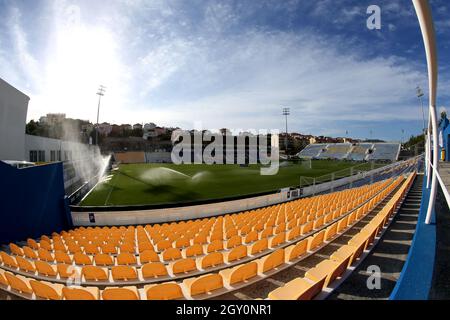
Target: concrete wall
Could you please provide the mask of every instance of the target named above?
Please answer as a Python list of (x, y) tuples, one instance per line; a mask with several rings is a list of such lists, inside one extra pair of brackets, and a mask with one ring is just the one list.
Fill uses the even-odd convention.
[[(100, 225), (104, 226), (125, 225), (131, 225), (155, 223), (162, 223), (170, 221), (178, 221), (210, 217), (230, 213), (244, 211), (280, 203), (288, 200), (287, 191), (283, 191), (278, 193), (262, 196), (224, 202), (184, 207), (146, 210), (132, 211), (113, 211), (99, 212), (94, 210), (90, 212), (76, 212), (74, 208), (72, 211), (72, 219), (75, 226), (91, 226)], [(95, 223), (90, 223), (89, 214), (93, 214), (95, 218)]]
[(171, 152), (146, 152), (145, 155), (145, 161), (148, 163), (172, 163), (171, 154)]
[(29, 97), (24, 94), (0, 78), (0, 160), (29, 160), (24, 153), (26, 119), (28, 107)]

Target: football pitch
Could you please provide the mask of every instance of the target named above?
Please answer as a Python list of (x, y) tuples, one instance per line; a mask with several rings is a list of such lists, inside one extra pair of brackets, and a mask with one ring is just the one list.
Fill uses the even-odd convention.
[(336, 176), (337, 178), (349, 175), (351, 166), (358, 170), (371, 170), (371, 163), (359, 164), (351, 162), (328, 160), (315, 160), (296, 163), (292, 162), (281, 162), (278, 174), (266, 176), (260, 175), (260, 165), (252, 165), (244, 167), (237, 165), (209, 165), (139, 164), (123, 164), (106, 176), (81, 202), (80, 206), (149, 205), (182, 203), (212, 199), (219, 199), (256, 194), (266, 192), (275, 191), (282, 188), (300, 185), (300, 176), (307, 177), (319, 177), (325, 181), (330, 177), (330, 173), (340, 171)]

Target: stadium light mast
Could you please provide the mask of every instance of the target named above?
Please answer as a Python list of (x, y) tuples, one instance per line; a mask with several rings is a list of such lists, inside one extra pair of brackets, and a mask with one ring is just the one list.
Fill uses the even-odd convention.
[(106, 87), (102, 85), (100, 85), (98, 90), (97, 95), (99, 96), (98, 105), (97, 115), (96, 134), (96, 143), (97, 147), (99, 145), (98, 140), (99, 122), (99, 116), (101, 100), (102, 96), (104, 96), (106, 89)]
[(423, 122), (423, 132), (424, 134), (426, 129), (425, 124), (425, 115), (424, 111), (423, 98), (424, 94), (423, 91), (420, 86), (417, 86), (416, 89), (416, 94), (419, 100), (421, 106)]
[(287, 122), (288, 117), (290, 114), (290, 108), (286, 107), (288, 108), (283, 108), (283, 113), (282, 113), (285, 117), (286, 130), (285, 133), (285, 152), (287, 156), (288, 142), (288, 120)]
[(426, 224), (430, 224), (435, 203), (437, 190), (437, 173), (439, 166), (438, 151), (438, 133), (437, 122), (436, 105), (437, 85), (438, 73), (437, 54), (435, 33), (431, 10), (431, 9), (427, 0), (412, 0), (419, 22), (422, 34), (426, 54), (428, 74), (429, 96), (429, 119), (428, 136), (430, 136), (430, 126), (433, 140), (433, 153), (431, 156), (431, 137), (428, 137), (427, 142), (428, 159), (427, 166), (428, 168), (427, 173), (427, 188), (431, 172), (429, 165), (433, 160), (433, 165), (430, 196), (427, 213), (425, 221)]

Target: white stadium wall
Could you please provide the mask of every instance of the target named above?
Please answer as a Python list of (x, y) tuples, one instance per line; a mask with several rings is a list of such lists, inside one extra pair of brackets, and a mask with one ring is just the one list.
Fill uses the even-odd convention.
[(24, 152), (25, 138), (25, 130), (28, 105), (30, 98), (0, 78), (0, 160), (27, 160), (27, 156)]

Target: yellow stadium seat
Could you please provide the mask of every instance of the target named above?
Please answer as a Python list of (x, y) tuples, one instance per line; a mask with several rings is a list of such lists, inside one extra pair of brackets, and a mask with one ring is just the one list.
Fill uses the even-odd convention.
[(344, 273), (348, 265), (349, 258), (338, 262), (331, 260), (325, 260), (321, 262), (313, 268), (307, 271), (305, 275), (308, 278), (315, 281), (318, 281), (325, 277), (326, 279), (324, 283), (325, 287), (329, 286), (329, 284)]
[(179, 299), (184, 297), (180, 286), (175, 282), (168, 282), (160, 284), (146, 285), (143, 290), (146, 292), (147, 300), (172, 300)]
[(111, 270), (112, 276), (114, 280), (121, 280), (125, 281), (136, 280), (138, 279), (136, 270), (134, 267), (128, 266), (113, 266)]
[(141, 270), (144, 279), (161, 277), (169, 275), (168, 274), (166, 267), (163, 263), (159, 262), (151, 262), (153, 263), (148, 263), (142, 266)]
[(308, 279), (302, 278), (297, 278), (287, 283), (282, 287), (276, 289), (269, 293), (268, 298), (271, 300), (310, 300), (316, 296), (322, 290), (324, 279), (320, 282), (315, 282)]
[(67, 249), (70, 254), (81, 253), (82, 251), (81, 247), (78, 244), (74, 243), (68, 243), (67, 245)]
[(264, 229), (261, 234), (261, 238), (267, 238), (273, 235), (274, 231), (273, 227), (268, 227)]
[(28, 260), (22, 257), (18, 256), (16, 257), (16, 261), (20, 270), (33, 273), (35, 272), (35, 268), (33, 264)]
[(345, 229), (347, 228), (348, 224), (348, 216), (344, 217), (343, 219), (339, 220), (337, 228), (337, 232), (340, 233)]
[(24, 256), (23, 250), (20, 247), (13, 243), (12, 243), (9, 245), (11, 253), (17, 256)]
[(351, 266), (356, 259), (359, 257), (355, 254), (357, 254), (358, 248), (352, 246), (346, 245), (345, 245), (341, 247), (331, 255), (330, 259), (338, 262), (346, 260), (348, 261), (347, 267)]
[(54, 258), (50, 252), (46, 249), (43, 248), (39, 248), (38, 251), (38, 256), (40, 260), (48, 262), (54, 262)]
[(78, 279), (76, 278), (81, 278), (81, 268), (72, 265), (66, 264), (57, 264), (56, 266), (57, 272), (60, 278), (64, 279), (73, 278)]
[(263, 239), (257, 241), (251, 245), (250, 250), (250, 254), (253, 255), (257, 254), (268, 249), (268, 240), (267, 238), (263, 238)]
[(27, 243), (28, 247), (33, 248), (31, 249), (38, 250), (39, 248), (39, 244), (33, 239), (27, 239)]
[(257, 262), (253, 261), (246, 264), (236, 266), (236, 267), (223, 270), (222, 269), (219, 273), (227, 284), (232, 285), (236, 283), (242, 282), (257, 276), (258, 271), (258, 267)]
[(134, 286), (127, 286), (125, 287), (108, 287), (103, 290), (101, 294), (103, 300), (139, 300), (139, 293), (136, 287)]
[(242, 244), (242, 240), (241, 236), (237, 235), (236, 235), (232, 237), (226, 242), (226, 247), (227, 249), (231, 249)]
[(167, 240), (163, 240), (159, 241), (156, 245), (157, 245), (157, 250), (160, 252), (172, 247), (172, 242), (171, 242)]
[(6, 288), (10, 285), (9, 284), (5, 276), (5, 270), (4, 272), (1, 268), (0, 271), (0, 287)]
[(18, 265), (16, 261), (13, 257), (2, 251), (0, 251), (0, 256), (3, 262), (3, 264), (9, 267), (14, 268), (18, 268)]
[(195, 244), (206, 244), (208, 242), (207, 237), (206, 235), (196, 235), (198, 236), (194, 237), (193, 242)]
[(52, 300), (62, 300), (63, 294), (62, 295), (62, 290), (64, 286), (60, 284), (54, 284), (49, 282), (43, 281), (39, 281), (31, 279), (30, 282), (31, 287), (36, 296), (37, 297), (41, 299)]
[(187, 273), (192, 271), (197, 270), (196, 263), (192, 258), (184, 258), (186, 259), (181, 259), (177, 261), (170, 264), (170, 267), (173, 273), (174, 274)]
[(182, 248), (189, 247), (190, 245), (190, 239), (185, 237), (181, 237), (175, 241), (175, 247), (178, 248)]
[(281, 232), (277, 234), (277, 235), (270, 239), (270, 243), (269, 247), (272, 248), (274, 248), (285, 242), (286, 238), (286, 234), (285, 232)]
[(286, 262), (290, 262), (307, 253), (307, 249), (308, 241), (309, 240), (305, 239), (301, 241), (294, 245), (288, 246), (290, 247), (285, 248), (285, 258)]
[(200, 262), (200, 265), (202, 269), (206, 269), (211, 267), (215, 267), (223, 264), (224, 262), (224, 257), (222, 253), (220, 252), (212, 252), (203, 257), (199, 258)]
[(235, 261), (235, 260), (239, 260), (245, 257), (247, 257), (247, 246), (243, 245), (236, 247), (231, 250), (230, 251), (225, 253), (226, 257), (226, 261), (229, 263)]
[(5, 272), (4, 274), (11, 288), (16, 291), (25, 294), (29, 295), (33, 292), (31, 287), (30, 286), (28, 279), (22, 276), (13, 274), (8, 272)]
[(325, 230), (321, 230), (323, 231), (318, 232), (312, 236), (308, 238), (308, 251), (311, 251), (315, 249), (320, 246), (324, 242)]
[(285, 253), (284, 249), (278, 249), (272, 253), (257, 260), (256, 261), (258, 264), (258, 272), (260, 273), (264, 273), (268, 271), (272, 270), (279, 266), (283, 264), (285, 259)]
[(196, 278), (192, 278), (186, 279), (183, 282), (190, 294), (192, 296), (209, 293), (216, 290), (223, 288), (223, 280), (221, 274), (208, 274)]
[(207, 248), (206, 252), (208, 253), (223, 250), (223, 241), (221, 240), (213, 240), (207, 247)]
[(203, 255), (203, 246), (199, 244), (195, 244), (191, 246), (190, 246), (185, 249), (185, 256), (188, 257), (192, 257), (196, 256)]
[(313, 221), (310, 221), (306, 223), (301, 226), (301, 234), (304, 235), (312, 231), (313, 227)]
[(64, 263), (71, 264), (72, 262), (72, 260), (68, 254), (64, 251), (58, 251), (60, 250), (56, 251), (54, 257), (56, 262), (59, 263)]
[(72, 286), (70, 287), (63, 287), (62, 290), (64, 298), (64, 299), (69, 300), (98, 300), (100, 297), (100, 290), (96, 287), (82, 287)]
[(135, 255), (127, 252), (124, 252), (117, 255), (117, 264), (120, 265), (133, 265), (137, 264), (137, 260)]
[(80, 252), (76, 252), (73, 256), (74, 263), (77, 265), (92, 265), (92, 258), (85, 254)]
[(101, 250), (103, 254), (117, 254), (117, 247), (113, 244), (103, 244), (105, 245), (101, 245)]
[(244, 241), (245, 244), (249, 244), (250, 243), (258, 240), (258, 232), (254, 230), (255, 231), (252, 231), (245, 236)]
[(113, 257), (108, 254), (100, 253), (94, 256), (94, 261), (97, 266), (110, 266), (114, 265)]
[(182, 258), (181, 251), (177, 248), (168, 248), (162, 253), (162, 257), (164, 261), (171, 261), (175, 260), (180, 259)]
[(84, 252), (87, 254), (94, 255), (98, 253), (99, 253), (99, 249), (97, 245), (89, 243), (84, 246)]
[(139, 253), (141, 253), (148, 250), (153, 251), (154, 251), (154, 249), (153, 245), (149, 242), (145, 241), (147, 242), (144, 242), (138, 243), (138, 249)]
[(48, 263), (44, 261), (37, 260), (33, 263), (35, 263), (35, 267), (38, 274), (52, 277), (56, 277), (57, 273), (57, 269), (55, 265), (51, 265)]
[(324, 237), (325, 241), (329, 241), (336, 235), (337, 231), (338, 224), (337, 223), (333, 223), (332, 225), (327, 228)]
[(157, 253), (151, 250), (146, 250), (142, 252), (139, 257), (140, 263), (142, 265), (146, 263), (153, 262), (160, 262), (160, 259)]
[(38, 257), (35, 251), (29, 247), (27, 246), (22, 247), (24, 254), (27, 258), (35, 260), (39, 258)]
[(302, 226), (297, 226), (288, 231), (287, 236), (287, 240), (290, 241), (294, 240), (294, 239), (299, 237), (302, 234), (301, 229), (302, 231)]
[(135, 249), (134, 245), (133, 245), (130, 243), (124, 243), (119, 247), (120, 253), (127, 253), (134, 254), (136, 250)]
[(81, 272), (84, 277), (86, 281), (107, 281), (108, 279), (108, 269), (99, 267), (97, 266), (83, 266)]

